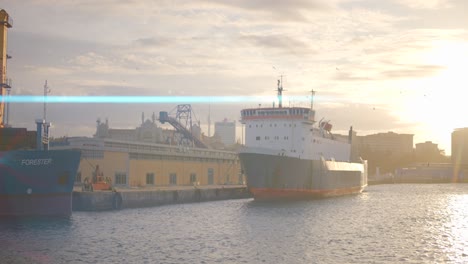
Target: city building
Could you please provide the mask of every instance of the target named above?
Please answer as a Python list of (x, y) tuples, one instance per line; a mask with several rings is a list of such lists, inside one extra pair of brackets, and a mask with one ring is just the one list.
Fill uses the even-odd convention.
[(383, 152), (388, 153), (389, 156), (400, 155), (405, 155), (413, 153), (413, 134), (399, 134), (392, 132), (385, 133), (381, 133), (362, 136), (358, 136), (358, 142), (360, 152)]
[(167, 138), (172, 135), (167, 133), (165, 138), (162, 128), (158, 127), (156, 124), (155, 114), (153, 112), (152, 120), (144, 118), (144, 114), (142, 114), (142, 121), (140, 126), (135, 129), (115, 129), (109, 128), (109, 123), (107, 119), (103, 123), (99, 118), (97, 121), (96, 132), (94, 136), (96, 138), (106, 138), (118, 140), (131, 141), (136, 141), (156, 143), (162, 143), (167, 142)]
[(468, 128), (457, 128), (452, 132), (451, 139), (451, 147), (452, 153), (451, 158), (454, 170), (454, 178), (463, 179), (468, 179)]
[(415, 144), (415, 159), (419, 161), (434, 162), (440, 162), (440, 158), (443, 152), (438, 148), (438, 144), (432, 143), (431, 141), (427, 141), (423, 143), (419, 143)]
[(220, 138), (221, 142), (226, 146), (230, 146), (235, 144), (236, 142), (236, 133), (235, 135), (236, 126), (235, 121), (229, 122), (231, 121), (227, 121), (227, 119), (225, 119), (221, 122), (215, 122), (215, 136)]
[(438, 148), (438, 144), (432, 143), (431, 141), (427, 141), (423, 143), (416, 143), (415, 146), (415, 154), (418, 155), (422, 155), (425, 153), (434, 153), (439, 154), (440, 152), (440, 150)]

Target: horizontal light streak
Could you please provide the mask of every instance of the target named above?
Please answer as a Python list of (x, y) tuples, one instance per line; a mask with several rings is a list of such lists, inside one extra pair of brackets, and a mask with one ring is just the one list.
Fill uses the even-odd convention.
[[(133, 103), (215, 103), (270, 103), (274, 102), (277, 103), (278, 98), (275, 96), (199, 96), (48, 96), (44, 97), (43, 95), (39, 96), (13, 95), (0, 97), (0, 101), (12, 103), (94, 103), (124, 103), (132, 104)], [(287, 102), (310, 102), (310, 98), (303, 96), (293, 97), (289, 96), (283, 100), (283, 105)]]

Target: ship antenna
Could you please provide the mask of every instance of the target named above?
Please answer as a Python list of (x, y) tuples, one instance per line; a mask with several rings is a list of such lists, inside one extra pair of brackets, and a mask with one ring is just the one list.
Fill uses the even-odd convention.
[(45, 81), (44, 90), (44, 108), (43, 112), (44, 110), (43, 116), (44, 114), (44, 122), (46, 122), (46, 108), (47, 98), (47, 94), (50, 93), (51, 90), (48, 88), (47, 84), (47, 80)]
[(278, 81), (278, 86), (277, 90), (278, 94), (279, 108), (282, 108), (282, 95), (283, 89), (282, 84), (282, 77), (283, 77), (281, 74), (281, 79), (279, 80)]
[(313, 98), (314, 100), (315, 91), (313, 90), (311, 90), (311, 107), (310, 107), (312, 111), (313, 109)]

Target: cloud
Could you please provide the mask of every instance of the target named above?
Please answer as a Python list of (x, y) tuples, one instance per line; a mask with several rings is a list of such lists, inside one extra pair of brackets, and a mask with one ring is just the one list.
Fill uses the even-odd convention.
[(262, 35), (245, 35), (240, 37), (240, 39), (256, 46), (257, 49), (266, 48), (271, 49), (275, 49), (287, 54), (293, 55), (300, 56), (308, 55), (316, 53), (312, 48), (303, 41), (284, 35), (268, 35), (270, 36)]
[(158, 37), (160, 38), (154, 37), (148, 37), (146, 38), (141, 38), (137, 39), (134, 41), (135, 45), (142, 47), (156, 47), (165, 46), (171, 43), (170, 39)]
[(211, 1), (207, 0), (205, 1), (217, 5), (237, 8), (241, 10), (258, 14), (259, 13), (265, 15), (270, 15), (278, 21), (296, 21), (303, 22), (308, 21), (308, 15), (305, 13), (314, 12), (320, 12), (329, 10), (334, 8), (334, 1), (308, 0), (294, 0), (290, 1), (272, 0), (259, 0), (255, 1), (245, 0), (239, 0)]
[(387, 70), (382, 72), (381, 74), (384, 78), (395, 79), (405, 78), (410, 79), (421, 78), (435, 75), (439, 72), (446, 68), (438, 65), (406, 65), (396, 64), (394, 68), (398, 69)]
[(364, 74), (365, 73), (360, 73), (346, 72), (342, 70), (337, 70), (335, 80), (340, 81), (368, 81), (372, 79), (368, 76), (363, 76), (359, 74)]
[(438, 9), (449, 8), (453, 7), (452, 2), (452, 0), (397, 0), (397, 4), (398, 3), (402, 5), (407, 6), (414, 9), (434, 9), (434, 10)]

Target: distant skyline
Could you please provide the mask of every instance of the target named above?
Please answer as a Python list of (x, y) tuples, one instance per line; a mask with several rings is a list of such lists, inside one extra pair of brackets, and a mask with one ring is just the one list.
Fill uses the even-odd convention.
[[(468, 63), (468, 2), (461, 0), (398, 0), (380, 1), (366, 0), (220, 1), (197, 1), (87, 0), (67, 1), (43, 0), (1, 1), (0, 8), (5, 9), (14, 20), (8, 35), (8, 54), (13, 57), (8, 63), (8, 76), (13, 82), (12, 95), (42, 95), (44, 82), (48, 81), (52, 96), (196, 96), (210, 98), (215, 101), (193, 103), (193, 108), (207, 135), (208, 111), (211, 107), (211, 123), (225, 119), (239, 121), (241, 108), (269, 104), (252, 100), (226, 103), (215, 100), (230, 96), (275, 98), (276, 80), (283, 74), (285, 92), (284, 105), (309, 105), (311, 89), (317, 91), (314, 103), (318, 118), (331, 119), (336, 133), (345, 133), (351, 125), (361, 135), (392, 131), (396, 133), (414, 134), (414, 144), (431, 140), (450, 155), (450, 135), (454, 128), (468, 127), (468, 118), (464, 110)], [(47, 107), (47, 117), (53, 124), (52, 136), (93, 136), (97, 118), (108, 119), (112, 128), (132, 128), (140, 125), (142, 111), (149, 118), (153, 112), (171, 111), (178, 103), (147, 103), (129, 102), (120, 104), (98, 103), (50, 103)], [(10, 108), (10, 124), (34, 129), (34, 119), (42, 117), (42, 103), (11, 103)]]

